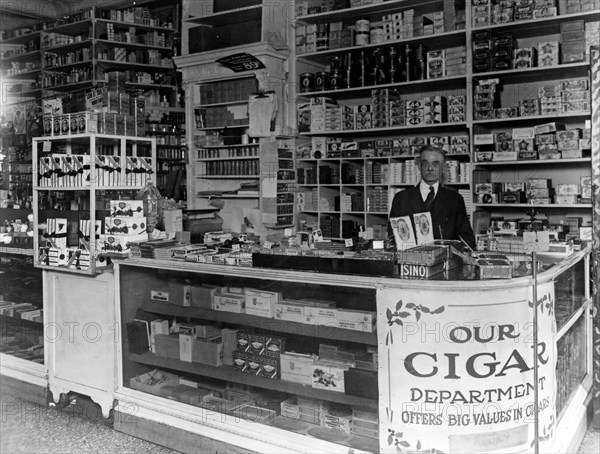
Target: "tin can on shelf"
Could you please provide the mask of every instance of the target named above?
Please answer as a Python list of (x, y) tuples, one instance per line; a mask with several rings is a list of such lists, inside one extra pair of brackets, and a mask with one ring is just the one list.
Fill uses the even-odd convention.
[(302, 93), (314, 91), (315, 87), (315, 74), (311, 73), (304, 73), (300, 75), (300, 92)]
[(335, 56), (331, 58), (330, 63), (330, 67), (331, 71), (340, 70), (342, 69), (342, 61), (340, 57), (339, 56)]
[(356, 32), (355, 35), (355, 45), (358, 46), (364, 46), (369, 44), (370, 40), (370, 33), (368, 32)]
[(315, 81), (314, 86), (316, 91), (322, 90), (328, 90), (330, 86), (330, 73), (326, 71), (320, 71), (315, 74)]
[(342, 73), (341, 71), (336, 69), (336, 70), (331, 71), (329, 85), (330, 83), (330, 89), (335, 90), (342, 88)]
[(384, 42), (385, 38), (383, 27), (379, 26), (380, 27), (375, 27), (370, 30), (370, 43), (373, 44), (380, 44)]
[(355, 25), (355, 29), (357, 33), (362, 32), (370, 33), (370, 21), (365, 19), (360, 19), (358, 20), (357, 20)]

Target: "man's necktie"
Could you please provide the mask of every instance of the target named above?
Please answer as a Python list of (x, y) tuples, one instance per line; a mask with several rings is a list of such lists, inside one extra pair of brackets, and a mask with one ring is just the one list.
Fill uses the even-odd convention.
[(433, 186), (430, 186), (429, 191), (429, 192), (425, 201), (426, 206), (427, 204), (428, 209), (431, 209), (431, 206), (435, 197), (435, 191)]

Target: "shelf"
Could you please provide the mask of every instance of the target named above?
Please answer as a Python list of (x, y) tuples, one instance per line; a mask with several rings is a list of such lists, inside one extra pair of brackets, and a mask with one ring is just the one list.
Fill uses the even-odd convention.
[(590, 116), (590, 112), (578, 112), (576, 113), (569, 113), (549, 115), (542, 115), (521, 117), (507, 118), (497, 118), (486, 120), (473, 120), (473, 125), (484, 125), (500, 123), (519, 123), (545, 121), (559, 121), (564, 118), (585, 118)]
[(238, 157), (234, 157), (214, 158), (206, 158), (196, 159), (196, 162), (209, 162), (220, 161), (241, 160), (256, 160), (260, 159), (260, 156), (247, 156), (243, 157), (242, 156)]
[[(173, 107), (155, 106), (151, 106), (146, 108), (146, 112), (150, 111), (157, 112), (179, 112), (184, 113), (185, 109), (181, 107)], [(158, 133), (159, 136), (162, 133)]]
[(234, 125), (218, 126), (199, 128), (194, 128), (195, 131), (219, 130), (228, 129), (234, 129), (249, 128), (249, 124), (243, 124), (241, 125)]
[(202, 17), (190, 17), (184, 20), (186, 22), (204, 26), (217, 27), (242, 22), (251, 22), (260, 20), (262, 12), (262, 4), (227, 10)]
[[(411, 126), (404, 126), (380, 128), (375, 128), (359, 130), (324, 131), (304, 132), (300, 133), (301, 136), (341, 136), (354, 135), (369, 136), (385, 134), (385, 133), (392, 134), (399, 131), (407, 131), (414, 132), (431, 130), (442, 131), (446, 131), (460, 128), (465, 129), (467, 125), (464, 121), (459, 123), (426, 124)], [(495, 121), (504, 121), (499, 119)]]
[(472, 163), (477, 166), (502, 166), (525, 165), (538, 165), (542, 164), (555, 165), (571, 164), (584, 163), (590, 163), (592, 158), (578, 158), (576, 159), (571, 159), (539, 160), (529, 160), (507, 161), (478, 162)]
[[(433, 35), (426, 35), (393, 41), (389, 41), (375, 44), (370, 44), (363, 46), (354, 46), (342, 48), (332, 49), (308, 53), (298, 54), (297, 59), (315, 63), (327, 64), (332, 55), (341, 54), (346, 54), (349, 52), (365, 51), (367, 53), (377, 48), (385, 49), (388, 46), (395, 46), (414, 43), (424, 44), (430, 50), (460, 46), (465, 44), (466, 34), (464, 30), (460, 30), (441, 33)], [(361, 18), (364, 16), (356, 16)]]
[[(358, 17), (373, 20), (381, 20), (382, 13), (388, 12), (395, 12), (402, 10), (418, 7), (424, 4), (422, 1), (414, 0), (389, 0), (389, 1), (331, 11), (301, 16), (297, 16), (297, 21), (307, 23), (321, 23), (331, 21), (342, 21), (345, 19), (355, 19)], [(443, 4), (440, 1), (436, 3)]]
[(1, 77), (6, 80), (14, 81), (25, 80), (36, 80), (38, 75), (41, 71), (41, 68), (25, 71), (16, 74), (4, 75), (4, 74), (0, 76)]
[(49, 72), (62, 72), (67, 69), (76, 67), (81, 66), (89, 65), (93, 64), (93, 59), (88, 59), (90, 60), (86, 60), (60, 65), (54, 65), (47, 67), (42, 65), (42, 69)]
[(152, 366), (198, 375), (261, 388), (289, 393), (302, 396), (377, 410), (378, 401), (350, 395), (339, 392), (318, 389), (308, 386), (282, 380), (264, 378), (233, 370), (232, 366), (225, 366), (217, 367), (201, 364), (181, 361), (177, 359), (157, 356), (149, 352), (142, 354), (129, 354), (128, 359), (135, 362)]
[(7, 324), (17, 324), (27, 326), (41, 331), (44, 327), (44, 323), (21, 318), (13, 317), (5, 315), (0, 315), (0, 320), (2, 323), (2, 325)]
[[(15, 93), (8, 94), (8, 96), (15, 95), (19, 95), (26, 98), (37, 97), (41, 96), (41, 88), (37, 88), (39, 89), (35, 89), (23, 91)], [(3, 103), (4, 107), (11, 104), (5, 104)], [(16, 103), (20, 103), (23, 101), (20, 101)]]
[[(317, 162), (330, 161), (338, 162), (345, 161), (362, 161), (366, 160), (371, 161), (377, 161), (393, 159), (398, 159), (402, 160), (407, 159), (413, 159), (417, 157), (414, 155), (408, 155), (404, 156), (398, 155), (391, 156), (369, 157), (355, 157), (327, 158), (329, 157), (321, 158), (302, 158), (297, 160), (300, 162), (313, 163)], [(446, 154), (446, 159), (452, 159), (452, 157), (470, 157), (470, 153), (456, 153), (454, 154)]]
[(550, 208), (565, 209), (588, 209), (588, 210), (592, 208), (592, 204), (535, 204), (533, 205), (529, 203), (502, 204), (485, 204), (475, 203), (474, 206), (480, 208), (530, 208), (539, 209), (543, 208), (546, 209)]
[(226, 145), (212, 146), (208, 146), (198, 147), (201, 149), (222, 149), (235, 148), (239, 148), (251, 146), (259, 146), (259, 143), (254, 143), (252, 144), (245, 144)]
[(246, 194), (216, 194), (212, 195), (202, 194), (197, 194), (196, 197), (201, 198), (205, 198), (210, 199), (214, 198), (229, 199), (256, 199), (260, 197), (258, 193), (254, 195)]
[(366, 96), (370, 96), (371, 91), (375, 89), (384, 89), (388, 88), (395, 89), (402, 89), (400, 93), (405, 94), (411, 92), (421, 92), (423, 88), (432, 90), (441, 89), (448, 90), (454, 88), (460, 88), (466, 86), (466, 75), (456, 76), (433, 79), (428, 79), (386, 84), (361, 87), (344, 88), (335, 90), (328, 90), (299, 93), (298, 97), (316, 97), (334, 95), (337, 97), (354, 97), (363, 94)]
[(175, 90), (177, 87), (173, 85), (166, 85), (159, 83), (152, 83), (130, 82), (125, 82), (125, 86), (139, 87), (143, 87), (147, 88), (156, 89), (160, 88), (161, 89), (166, 89)]
[(107, 83), (103, 80), (87, 80), (85, 81), (75, 82), (66, 84), (43, 87), (43, 90), (54, 91), (69, 91), (83, 87), (92, 86)]
[(31, 61), (38, 61), (40, 58), (40, 50), (36, 50), (28, 52), (3, 58), (1, 59), (4, 63), (20, 61), (26, 62)]
[(111, 68), (117, 68), (125, 70), (143, 70), (151, 72), (164, 71), (174, 71), (176, 67), (170, 66), (171, 67), (148, 64), (132, 62), (123, 62), (108, 60), (96, 60), (97, 64)]
[(0, 46), (9, 45), (25, 44), (33, 38), (39, 38), (40, 34), (40, 30), (35, 30), (25, 34), (6, 39), (0, 40)]
[(82, 270), (74, 268), (69, 268), (65, 266), (50, 266), (38, 263), (34, 263), (34, 267), (37, 268), (46, 270), (50, 271), (54, 271), (78, 274), (85, 275), (99, 274), (106, 270), (112, 269), (112, 266), (106, 267), (96, 267), (96, 273), (93, 273), (91, 268), (87, 270)]
[(261, 175), (243, 175), (233, 176), (211, 175), (196, 175), (197, 180), (198, 179), (257, 179), (261, 177)]
[(184, 307), (162, 302), (147, 302), (142, 305), (142, 309), (148, 312), (157, 313), (170, 316), (189, 317), (213, 321), (247, 326), (282, 333), (292, 333), (313, 338), (342, 340), (369, 345), (377, 345), (377, 336), (375, 332), (371, 333), (337, 328), (324, 325), (312, 325), (251, 315), (205, 309), (194, 307)]
[(248, 100), (241, 100), (237, 101), (222, 102), (216, 103), (206, 104), (195, 106), (194, 105), (194, 109), (198, 109), (214, 107), (228, 106), (235, 105), (243, 105), (248, 104)]
[(501, 24), (479, 27), (472, 27), (473, 32), (484, 30), (498, 31), (504, 34), (509, 32), (517, 34), (517, 37), (538, 36), (546, 34), (556, 34), (560, 33), (560, 23), (572, 20), (600, 20), (600, 12), (595, 11), (585, 12), (567, 14), (544, 18), (514, 22), (506, 24)]
[(34, 253), (33, 249), (21, 248), (15, 248), (7, 246), (0, 246), (0, 254), (4, 253), (8, 254), (21, 255), (28, 256), (32, 256), (35, 254)]
[(116, 41), (101, 39), (95, 39), (96, 43), (108, 45), (115, 47), (123, 47), (148, 49), (168, 51), (172, 51), (170, 47), (166, 47), (154, 45), (137, 43), (124, 42), (120, 41)]
[(41, 49), (42, 52), (57, 52), (74, 49), (81, 48), (88, 46), (93, 43), (92, 38), (87, 38), (80, 41), (56, 46), (46, 47)]
[(36, 137), (33, 140), (37, 142), (52, 141), (61, 141), (83, 143), (89, 143), (90, 136), (93, 136), (97, 139), (116, 141), (126, 140), (127, 141), (142, 141), (151, 144), (154, 139), (153, 137), (141, 136), (127, 136), (95, 133), (91, 134), (85, 133), (80, 133), (78, 134), (74, 134), (55, 136)]
[(107, 24), (109, 23), (125, 29), (129, 29), (129, 27), (134, 27), (138, 30), (157, 31), (161, 31), (167, 33), (175, 32), (178, 31), (172, 28), (142, 24), (131, 22), (127, 22), (117, 21), (106, 19), (99, 18), (95, 19), (98, 24)]
[(61, 24), (53, 27), (48, 28), (42, 31), (46, 33), (58, 33), (70, 35), (74, 36), (82, 33), (89, 32), (92, 27), (92, 18), (88, 18), (83, 20)]
[(504, 71), (495, 71), (479, 73), (473, 73), (473, 79), (501, 78), (503, 82), (527, 83), (545, 80), (571, 78), (582, 77), (587, 76), (590, 67), (590, 63), (586, 62), (563, 64), (555, 66), (526, 68), (520, 69), (515, 69)]
[(113, 191), (117, 190), (122, 191), (137, 191), (143, 187), (143, 185), (139, 186), (88, 186), (66, 187), (44, 187), (34, 186), (32, 190), (41, 191), (88, 191), (92, 190)]
[[(265, 224), (265, 228), (270, 229), (283, 229), (287, 228), (294, 227), (294, 224), (289, 224), (275, 225)], [(284, 215), (278, 215), (281, 216), (286, 216)]]

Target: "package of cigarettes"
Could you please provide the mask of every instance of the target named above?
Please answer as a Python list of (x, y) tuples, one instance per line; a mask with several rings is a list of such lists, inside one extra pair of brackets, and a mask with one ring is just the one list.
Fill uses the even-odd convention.
[(584, 112), (584, 113), (589, 111), (589, 102), (585, 101), (569, 101), (571, 102), (566, 102), (562, 104), (562, 113), (571, 113)]
[(568, 205), (577, 204), (578, 202), (578, 196), (576, 195), (557, 195), (559, 194), (555, 195), (555, 203), (557, 204), (564, 205)]
[(581, 91), (589, 89), (588, 79), (581, 79), (567, 80), (562, 82), (562, 91)]

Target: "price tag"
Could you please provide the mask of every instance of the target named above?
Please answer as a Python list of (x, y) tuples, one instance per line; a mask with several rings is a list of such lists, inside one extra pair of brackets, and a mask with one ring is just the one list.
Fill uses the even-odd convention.
[(285, 228), (284, 231), (284, 237), (289, 237), (293, 236), (293, 232), (292, 228)]
[(43, 143), (43, 147), (42, 151), (44, 152), (48, 152), (51, 151), (51, 142), (49, 141), (44, 141)]
[(384, 249), (384, 241), (380, 240), (374, 240), (373, 243), (373, 249), (375, 250), (379, 250)]
[(252, 55), (247, 53), (238, 53), (221, 58), (216, 60), (217, 62), (222, 64), (230, 69), (235, 72), (240, 72), (259, 69), (265, 68), (265, 66), (262, 62)]
[(318, 229), (312, 232), (314, 242), (321, 242), (323, 241), (323, 237), (321, 229)]
[(235, 252), (239, 252), (240, 250), (240, 245), (238, 244), (233, 244), (232, 247), (232, 251)]
[(269, 241), (265, 241), (263, 244), (263, 248), (267, 249), (271, 249), (273, 245), (273, 243)]
[(352, 247), (353, 245), (353, 240), (351, 239), (345, 239), (345, 246), (348, 247)]
[(524, 231), (523, 234), (523, 248), (526, 253), (536, 252), (543, 252), (549, 250), (549, 244), (550, 240), (549, 236), (549, 232), (545, 231)]

